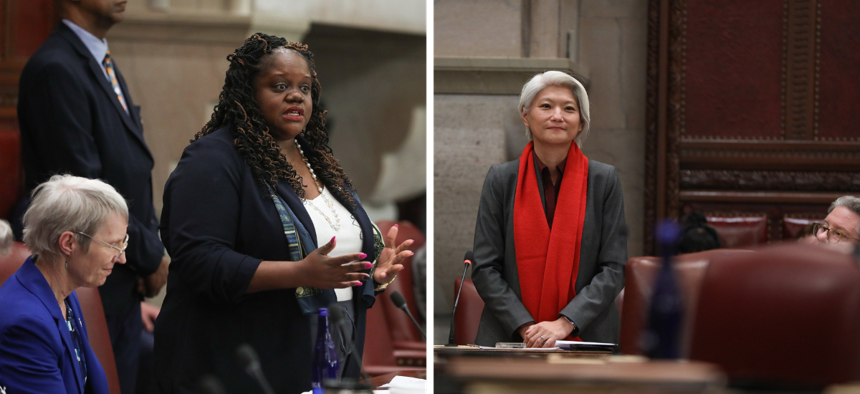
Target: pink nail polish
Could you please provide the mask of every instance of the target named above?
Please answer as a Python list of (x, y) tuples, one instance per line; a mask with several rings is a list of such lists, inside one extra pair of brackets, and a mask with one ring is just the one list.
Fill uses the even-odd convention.
[(409, 256), (413, 256), (414, 254), (414, 252), (410, 251), (409, 252)]
[(362, 254), (359, 254), (359, 259), (363, 259), (367, 257), (368, 256), (364, 253), (360, 253)]
[(373, 264), (371, 263), (365, 263), (365, 268), (368, 269), (372, 268), (373, 266)]
[(361, 282), (356, 282), (352, 284), (354, 285), (352, 286), (358, 287), (356, 286), (361, 286)]
[(384, 272), (381, 276), (384, 278), (387, 276)]
[(330, 243), (334, 242), (336, 237), (337, 236), (333, 236), (330, 241)]
[(398, 224), (394, 224), (393, 227), (397, 228), (400, 226)]

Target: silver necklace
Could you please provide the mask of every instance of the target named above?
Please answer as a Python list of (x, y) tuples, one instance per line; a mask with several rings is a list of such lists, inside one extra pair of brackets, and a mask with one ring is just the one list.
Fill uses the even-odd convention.
[(321, 215), (335, 231), (339, 231), (341, 227), (340, 218), (334, 207), (332, 202), (325, 196), (321, 182), (317, 178), (311, 165), (305, 156), (301, 147), (297, 140), (293, 139), (295, 143), (302, 159), (310, 172), (315, 185), (321, 196), (333, 215), (334, 219), (334, 222), (321, 210), (312, 202), (302, 197), (303, 204), (309, 205)]

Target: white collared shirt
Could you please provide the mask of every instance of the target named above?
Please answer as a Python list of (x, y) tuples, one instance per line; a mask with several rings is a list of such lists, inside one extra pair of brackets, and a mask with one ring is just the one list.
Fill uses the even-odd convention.
[(62, 19), (62, 22), (68, 26), (81, 40), (90, 52), (102, 71), (106, 79), (110, 82), (110, 79), (103, 65), (103, 62), (109, 48), (106, 39), (99, 39), (89, 32), (67, 19)]

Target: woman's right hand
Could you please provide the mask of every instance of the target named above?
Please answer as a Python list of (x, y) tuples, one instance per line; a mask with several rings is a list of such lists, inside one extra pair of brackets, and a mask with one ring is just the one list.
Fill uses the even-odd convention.
[(345, 288), (352, 286), (359, 286), (368, 279), (370, 275), (359, 271), (372, 268), (372, 263), (361, 260), (367, 257), (365, 253), (356, 253), (333, 257), (327, 255), (336, 247), (336, 240), (334, 236), (330, 242), (318, 248), (304, 258), (301, 262), (305, 286), (313, 287), (322, 289)]

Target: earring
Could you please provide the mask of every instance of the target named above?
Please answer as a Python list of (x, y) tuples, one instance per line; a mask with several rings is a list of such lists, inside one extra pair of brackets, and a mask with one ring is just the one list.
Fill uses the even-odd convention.
[(68, 270), (68, 263), (66, 260), (65, 265), (65, 269)]

